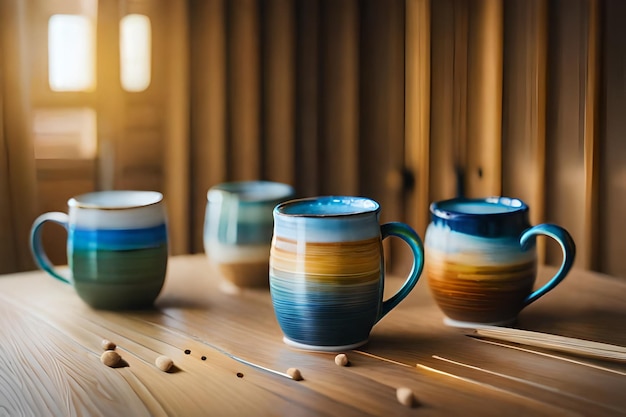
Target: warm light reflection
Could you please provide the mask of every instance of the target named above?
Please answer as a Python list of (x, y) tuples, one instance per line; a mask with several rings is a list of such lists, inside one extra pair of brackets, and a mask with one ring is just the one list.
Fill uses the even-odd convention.
[(88, 91), (95, 89), (95, 68), (94, 61), (95, 41), (92, 21), (87, 16), (58, 14), (50, 17), (48, 28), (48, 52), (49, 86), (54, 91)]
[(146, 15), (133, 14), (122, 17), (120, 24), (120, 47), (121, 83), (124, 90), (131, 92), (139, 92), (148, 88), (151, 80), (151, 27), (150, 20)]

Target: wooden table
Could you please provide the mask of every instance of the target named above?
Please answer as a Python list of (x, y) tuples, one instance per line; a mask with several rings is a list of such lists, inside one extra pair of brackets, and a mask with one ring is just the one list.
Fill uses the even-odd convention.
[[(295, 350), (285, 345), (274, 315), (268, 290), (248, 290), (236, 295), (219, 291), (218, 281), (203, 255), (172, 257), (165, 286), (154, 310), (133, 312), (94, 311), (83, 303), (68, 285), (56, 281), (39, 271), (0, 277), (0, 415), (223, 416), (328, 416), (575, 415), (603, 416), (626, 415), (626, 363), (591, 359), (508, 343), (479, 340), (442, 324), (442, 314), (433, 303), (424, 278), (409, 296), (374, 328), (368, 345), (347, 353), (351, 366), (343, 367), (334, 364), (335, 353), (314, 353)], [(516, 327), (626, 346), (626, 282), (591, 272), (574, 271), (557, 289), (523, 311)], [(102, 338), (114, 341), (127, 366), (111, 369), (100, 362)], [(396, 400), (397, 387), (411, 388), (421, 405), (407, 408)], [(169, 356), (176, 365), (172, 373), (161, 372), (153, 363), (159, 355)], [(295, 381), (281, 374), (291, 367), (299, 368), (305, 380)], [(401, 284), (398, 279), (390, 278), (385, 291), (389, 293)], [(540, 271), (539, 282), (554, 270), (546, 267)]]

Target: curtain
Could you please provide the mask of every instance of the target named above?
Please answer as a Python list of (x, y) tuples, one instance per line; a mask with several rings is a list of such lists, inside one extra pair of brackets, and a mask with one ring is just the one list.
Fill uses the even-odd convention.
[(30, 227), (36, 214), (36, 186), (34, 152), (30, 135), (29, 93), (28, 82), (28, 63), (26, 57), (26, 2), (19, 0), (0, 0), (0, 273), (7, 273), (24, 270), (32, 269), (33, 265), (28, 245)]

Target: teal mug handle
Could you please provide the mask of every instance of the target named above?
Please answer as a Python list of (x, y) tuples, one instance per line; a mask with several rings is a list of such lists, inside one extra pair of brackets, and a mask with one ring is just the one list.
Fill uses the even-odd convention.
[(34, 221), (30, 233), (30, 246), (33, 257), (38, 266), (53, 277), (67, 284), (71, 284), (70, 280), (58, 273), (48, 258), (42, 245), (41, 234), (43, 224), (48, 221), (61, 225), (68, 231), (68, 222), (69, 218), (67, 214), (62, 212), (49, 212), (41, 215)]
[(574, 262), (576, 251), (576, 247), (574, 241), (568, 232), (561, 227), (554, 224), (547, 223), (534, 226), (524, 231), (520, 238), (520, 244), (524, 250), (534, 241), (534, 237), (538, 235), (543, 235), (548, 236), (556, 240), (562, 249), (563, 257), (561, 265), (556, 274), (544, 285), (530, 294), (523, 302), (523, 306), (525, 307), (532, 303), (553, 289), (566, 277)]
[(383, 240), (388, 237), (393, 236), (397, 237), (405, 241), (409, 246), (412, 252), (414, 258), (411, 270), (407, 278), (401, 288), (390, 298), (382, 303), (382, 307), (376, 320), (376, 323), (381, 319), (401, 302), (411, 291), (417, 283), (421, 275), (424, 265), (424, 250), (422, 241), (418, 234), (407, 224), (399, 222), (384, 223), (381, 227), (381, 235)]

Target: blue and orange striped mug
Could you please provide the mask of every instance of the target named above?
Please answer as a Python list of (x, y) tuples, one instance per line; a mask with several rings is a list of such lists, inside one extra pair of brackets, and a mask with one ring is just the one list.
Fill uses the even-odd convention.
[[(270, 291), (275, 314), (284, 336), (283, 341), (293, 347), (310, 350), (339, 351), (355, 348), (367, 342), (373, 326), (402, 301), (411, 291), (417, 283), (423, 269), (423, 245), (417, 233), (406, 224), (397, 222), (379, 224), (380, 205), (369, 198), (342, 196), (325, 196), (290, 201), (277, 205), (274, 210), (274, 229), (270, 253)], [(383, 301), (384, 267), (382, 240), (391, 236), (399, 237), (407, 243), (414, 257), (411, 270), (404, 283), (391, 298)]]
[[(574, 261), (576, 249), (573, 239), (565, 229), (554, 224), (546, 223), (531, 227), (529, 220), (529, 207), (519, 199), (504, 197), (492, 197), (481, 199), (458, 198), (431, 203), (431, 220), (425, 235), (425, 273), (432, 295), (446, 317), (444, 321), (450, 325), (458, 327), (474, 327), (482, 325), (507, 325), (515, 321), (521, 310), (555, 288), (566, 276)], [(536, 235), (544, 235), (555, 239), (562, 249), (563, 257), (560, 268), (555, 275), (542, 286), (535, 289), (537, 266), (535, 239)]]
[[(37, 265), (53, 277), (73, 286), (80, 298), (93, 308), (114, 310), (147, 308), (151, 306), (161, 291), (165, 279), (168, 259), (168, 241), (166, 214), (162, 193), (150, 191), (102, 191), (75, 196), (68, 201), (68, 212), (51, 212), (43, 214), (34, 221), (30, 235), (31, 249)], [(47, 222), (57, 223), (68, 231), (67, 252), (70, 276), (64, 276), (52, 265), (43, 248), (41, 237), (42, 226)]]

